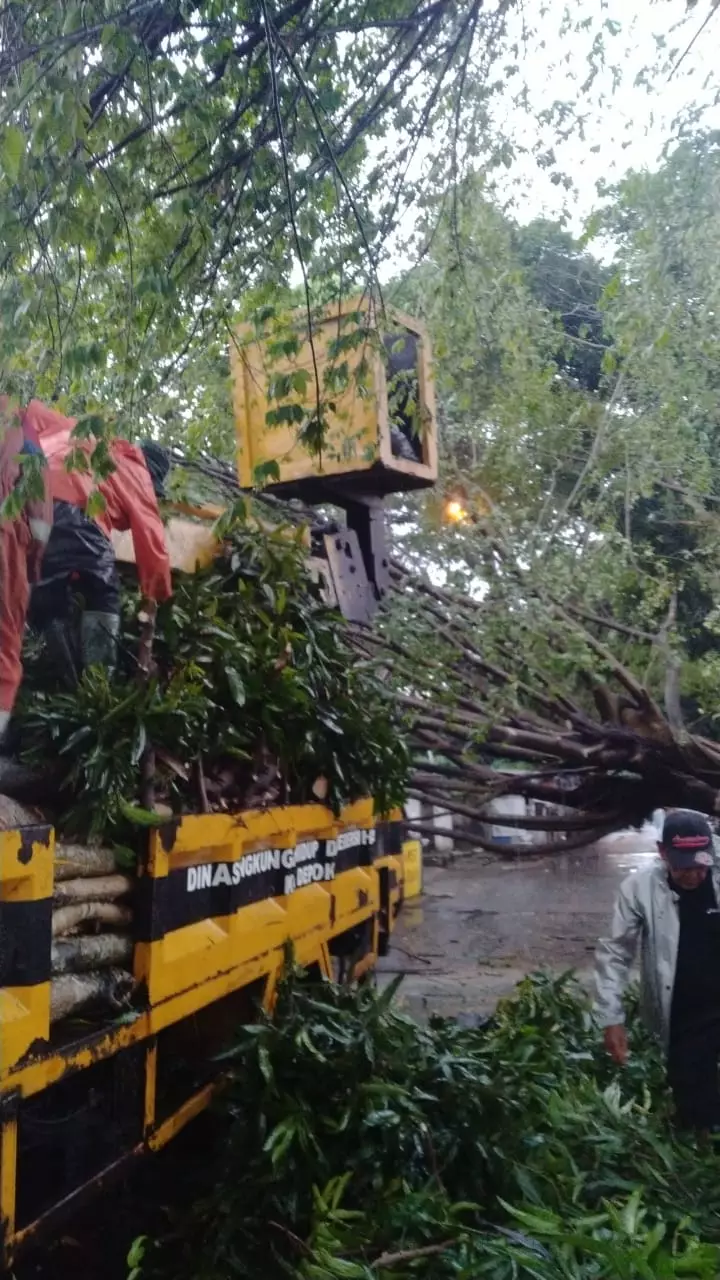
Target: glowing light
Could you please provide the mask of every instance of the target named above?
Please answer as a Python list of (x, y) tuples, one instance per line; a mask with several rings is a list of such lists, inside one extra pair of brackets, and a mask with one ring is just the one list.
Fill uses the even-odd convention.
[(446, 512), (448, 519), (454, 522), (458, 522), (466, 518), (468, 513), (459, 501), (455, 500), (451, 500), (446, 505)]

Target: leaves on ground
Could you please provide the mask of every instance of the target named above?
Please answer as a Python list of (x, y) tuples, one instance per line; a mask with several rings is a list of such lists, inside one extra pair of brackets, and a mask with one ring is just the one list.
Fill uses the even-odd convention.
[(619, 1073), (602, 1052), (586, 997), (572, 979), (537, 975), (524, 981), (488, 1027), (468, 1029), (438, 1018), (423, 1027), (401, 1013), (388, 994), (286, 983), (275, 1016), (243, 1030), (235, 1052), (232, 1083), (223, 1103), (226, 1125), (221, 1153), (207, 1164), (210, 1188), (181, 1236), (146, 1248), (143, 1277), (179, 1280), (278, 1280), (289, 1275), (302, 1280), (400, 1280), (491, 1277), (495, 1280), (576, 1280), (691, 1276), (712, 1278), (720, 1267), (720, 1197), (717, 1156), (673, 1134), (661, 1060), (642, 1034), (635, 1034), (630, 1065)]

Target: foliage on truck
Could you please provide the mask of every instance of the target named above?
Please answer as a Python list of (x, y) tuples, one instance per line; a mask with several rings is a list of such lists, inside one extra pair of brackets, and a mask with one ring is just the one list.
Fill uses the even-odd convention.
[[(29, 654), (19, 722), (21, 759), (45, 773), (50, 760), (59, 831), (83, 839), (113, 839), (130, 847), (138, 827), (192, 812), (228, 812), (274, 804), (325, 801), (335, 810), (363, 796), (373, 796), (380, 813), (403, 801), (409, 759), (401, 727), (370, 664), (360, 665), (347, 642), (344, 619), (324, 604), (307, 568), (304, 541), (295, 530), (262, 531), (238, 521), (226, 530), (222, 551), (212, 564), (192, 575), (176, 574), (173, 597), (159, 607), (154, 642), (154, 669), (148, 681), (138, 679), (138, 598), (132, 588), (127, 591), (120, 665), (114, 677), (99, 669), (86, 672), (75, 690), (64, 689), (63, 674), (48, 669), (43, 653)], [(143, 811), (141, 764), (145, 763), (145, 784), (159, 809), (159, 817)]]

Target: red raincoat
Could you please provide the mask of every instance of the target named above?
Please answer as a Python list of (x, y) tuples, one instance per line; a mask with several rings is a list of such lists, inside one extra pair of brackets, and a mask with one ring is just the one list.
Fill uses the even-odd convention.
[[(51, 530), (52, 510), (48, 471), (46, 466), (43, 470), (44, 482), (44, 497), (27, 501), (20, 516), (14, 520), (0, 520), (0, 711), (11, 713), (22, 678), (21, 652), (31, 585), (39, 576), (42, 557)], [(39, 447), (38, 437), (30, 424), (24, 424), (18, 411), (10, 409), (6, 397), (0, 397), (0, 504), (10, 495), (21, 475), (21, 465), (17, 458), (26, 443)]]
[[(116, 469), (109, 478), (100, 482), (97, 487), (105, 500), (105, 510), (93, 517), (108, 539), (113, 529), (122, 532), (131, 530), (139, 582), (144, 596), (151, 600), (161, 601), (171, 596), (171, 572), (164, 528), (149, 472), (141, 449), (124, 440), (116, 439), (110, 444), (110, 453)], [(96, 485), (91, 473), (65, 470), (65, 460), (74, 449), (82, 448), (90, 456), (94, 443), (70, 438), (77, 421), (64, 416), (33, 399), (24, 412), (23, 422), (36, 430), (42, 448), (48, 460), (51, 493), (53, 500), (62, 500), (85, 509), (90, 495)]]

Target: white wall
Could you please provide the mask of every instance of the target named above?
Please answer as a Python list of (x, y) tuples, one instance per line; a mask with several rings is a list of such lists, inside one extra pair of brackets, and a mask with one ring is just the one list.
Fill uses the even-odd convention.
[(437, 806), (432, 806), (416, 799), (407, 799), (405, 806), (405, 815), (408, 820), (423, 822), (441, 829), (443, 833), (430, 837), (422, 835), (422, 844), (426, 847), (432, 847), (436, 852), (448, 853), (454, 850), (454, 842), (452, 837), (453, 825), (453, 815)]
[[(519, 819), (525, 816), (538, 816), (555, 812), (563, 812), (560, 806), (533, 801), (527, 801), (523, 796), (507, 795), (491, 801), (487, 807), (490, 814), (507, 814)], [(547, 843), (554, 833), (542, 830), (524, 830), (520, 828), (508, 827), (490, 821), (486, 828), (489, 838), (495, 841), (506, 843), (526, 844)], [(562, 838), (560, 833), (555, 833), (554, 839), (558, 841)]]

